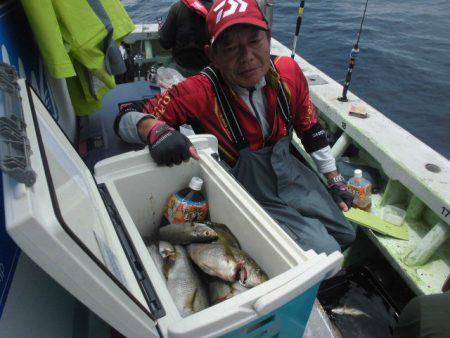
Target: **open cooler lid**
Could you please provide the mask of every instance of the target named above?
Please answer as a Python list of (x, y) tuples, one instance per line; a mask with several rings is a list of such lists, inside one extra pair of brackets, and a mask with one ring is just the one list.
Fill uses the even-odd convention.
[(117, 220), (111, 219), (94, 178), (35, 92), (26, 85), (24, 80), (16, 80), (14, 71), (1, 67), (0, 72), (0, 125), (5, 214), (7, 231), (25, 253), (64, 287), (94, 312), (126, 336), (161, 337), (155, 319), (164, 315), (164, 310), (152, 288), (150, 280), (144, 271), (136, 271), (140, 257), (132, 257), (135, 252), (132, 243), (126, 242), (126, 234), (117, 234)]

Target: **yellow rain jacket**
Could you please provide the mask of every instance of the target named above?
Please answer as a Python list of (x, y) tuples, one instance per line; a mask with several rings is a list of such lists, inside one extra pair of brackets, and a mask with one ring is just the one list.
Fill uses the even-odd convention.
[(76, 113), (80, 116), (87, 115), (101, 108), (102, 98), (107, 91), (115, 86), (114, 74), (119, 74), (125, 70), (123, 60), (118, 60), (120, 53), (118, 47), (118, 43), (135, 28), (133, 23), (119, 0), (20, 0), (23, 6), (35, 38), (47, 68), (51, 75), (56, 78), (67, 78), (68, 88)]

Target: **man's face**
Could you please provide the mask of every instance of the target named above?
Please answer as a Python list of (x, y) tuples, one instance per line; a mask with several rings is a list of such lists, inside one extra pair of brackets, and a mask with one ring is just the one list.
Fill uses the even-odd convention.
[(229, 83), (248, 88), (254, 87), (266, 74), (270, 66), (270, 33), (249, 25), (238, 25), (230, 28), (223, 32), (216, 43), (215, 48), (207, 47), (207, 53), (212, 63), (221, 73), (224, 79)]

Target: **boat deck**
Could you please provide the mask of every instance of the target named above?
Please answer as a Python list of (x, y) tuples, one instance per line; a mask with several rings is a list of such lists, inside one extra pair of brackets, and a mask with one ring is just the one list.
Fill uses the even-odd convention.
[[(409, 240), (396, 239), (370, 230), (365, 231), (367, 235), (397, 270), (416, 294), (427, 294), (440, 293), (445, 280), (450, 274), (450, 242), (449, 238), (450, 208), (450, 162), (352, 93), (348, 92), (348, 102), (342, 102), (336, 99), (342, 95), (342, 86), (315, 67), (297, 55), (296, 59), (308, 79), (311, 96), (319, 114), (332, 124), (343, 130), (346, 136), (344, 140), (339, 140), (333, 148), (334, 153), (338, 158), (349, 144), (353, 144), (364, 150), (358, 160), (378, 168), (386, 175), (387, 185), (382, 195), (374, 195), (371, 213), (381, 217), (383, 209), (386, 205), (396, 205), (406, 210), (406, 225), (408, 229)], [(291, 51), (276, 40), (272, 39), (272, 54), (290, 56)], [(368, 112), (368, 118), (363, 119), (349, 115), (350, 108), (356, 105)], [(412, 260), (408, 262), (407, 257), (411, 258), (414, 254), (419, 254), (417, 264), (413, 265)], [(425, 256), (432, 256), (427, 260), (421, 258)], [(424, 252), (413, 251), (422, 248)], [(429, 240), (427, 246), (422, 245)]]

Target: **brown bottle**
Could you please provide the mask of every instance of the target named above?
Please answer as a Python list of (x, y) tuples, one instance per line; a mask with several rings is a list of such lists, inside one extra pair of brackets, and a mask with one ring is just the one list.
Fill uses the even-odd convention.
[(201, 178), (193, 176), (190, 182), (189, 186), (170, 196), (166, 205), (161, 225), (191, 222), (204, 222), (208, 213), (209, 206), (205, 197), (201, 192), (203, 181)]
[(371, 208), (371, 196), (372, 186), (370, 182), (362, 176), (362, 171), (359, 169), (354, 169), (354, 176), (349, 180), (347, 184), (348, 190), (350, 192), (354, 195), (353, 207), (361, 209), (366, 211)]

